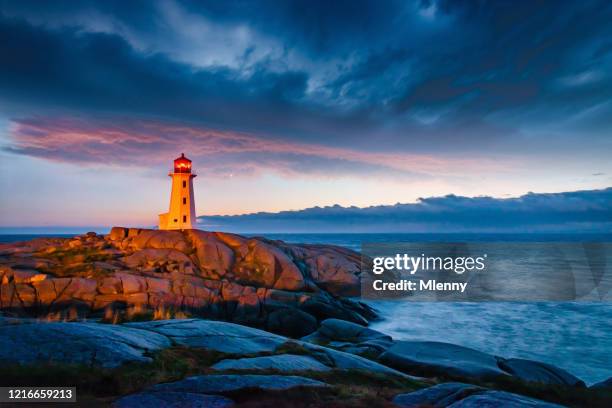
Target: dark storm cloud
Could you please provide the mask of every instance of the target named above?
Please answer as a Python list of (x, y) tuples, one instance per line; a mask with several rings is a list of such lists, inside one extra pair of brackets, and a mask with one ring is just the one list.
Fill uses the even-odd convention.
[(493, 113), (509, 108), (524, 107), (531, 109), (545, 103), (553, 114), (580, 106), (589, 106), (609, 99), (612, 81), (593, 77), (594, 82), (572, 85), (583, 85), (575, 88), (569, 83), (563, 86), (563, 78), (582, 75), (589, 76), (592, 70), (597, 71), (610, 66), (610, 53), (602, 50), (610, 38), (611, 31), (608, 24), (611, 10), (610, 4), (593, 2), (575, 3), (565, 2), (565, 9), (558, 9), (559, 2), (493, 2), (484, 7), (476, 2), (438, 2), (441, 12), (455, 15), (464, 27), (477, 26), (483, 31), (477, 40), (472, 39), (456, 47), (444, 48), (442, 52), (432, 56), (427, 66), (431, 68), (426, 78), (406, 90), (397, 101), (397, 109), (404, 110), (425, 106), (443, 106), (454, 100), (462, 100), (455, 114), (459, 116)]
[(174, 62), (161, 54), (139, 54), (119, 36), (101, 33), (84, 33), (72, 28), (49, 30), (31, 26), (19, 20), (3, 19), (0, 23), (0, 53), (7, 57), (0, 66), (0, 86), (3, 90), (2, 97), (7, 103), (19, 103), (47, 108), (55, 106), (76, 110), (90, 111), (97, 110), (186, 117), (200, 117), (212, 121), (221, 121), (230, 114), (257, 121), (258, 114), (270, 114), (270, 109), (292, 111), (292, 102), (303, 98), (307, 77), (303, 72), (288, 71), (281, 73), (270, 72), (256, 67), (250, 75), (243, 77), (233, 70), (222, 67), (198, 69)]
[[(127, 2), (109, 1), (59, 2), (0, 2), (2, 15), (0, 19), (0, 100), (12, 117), (27, 117), (33, 114), (74, 115), (136, 115), (143, 118), (187, 122), (195, 126), (249, 132), (258, 136), (363, 149), (435, 152), (446, 150), (486, 150), (542, 125), (551, 125), (548, 134), (532, 140), (541, 149), (555, 141), (560, 133), (570, 133), (568, 147), (584, 148), (583, 137), (606, 139), (612, 112), (612, 4), (604, 1), (565, 2), (381, 1), (270, 1), (199, 2)], [(522, 151), (523, 143), (510, 143), (510, 150)], [(229, 37), (227, 45), (213, 44)]]
[(468, 232), (562, 232), (566, 233), (609, 232), (612, 221), (612, 188), (602, 190), (594, 190), (547, 194), (530, 193), (517, 198), (501, 199), (490, 197), (477, 197), (473, 198), (450, 195), (442, 197), (421, 198), (416, 204), (401, 204), (363, 208), (338, 206), (316, 207), (298, 211), (284, 211), (277, 213), (260, 213), (232, 216), (199, 216), (201, 224), (223, 229), (247, 231), (291, 232), (330, 232), (335, 231), (352, 232), (432, 232), (445, 233)]

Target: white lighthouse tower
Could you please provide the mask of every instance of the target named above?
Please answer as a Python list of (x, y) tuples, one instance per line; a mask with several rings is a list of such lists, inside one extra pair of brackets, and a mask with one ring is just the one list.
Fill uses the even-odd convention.
[(172, 179), (172, 185), (169, 209), (169, 212), (159, 215), (159, 230), (175, 230), (192, 229), (196, 223), (195, 206), (193, 188), (193, 178), (197, 176), (191, 172), (192, 162), (182, 153), (180, 157), (174, 160), (174, 166), (173, 170), (169, 175)]

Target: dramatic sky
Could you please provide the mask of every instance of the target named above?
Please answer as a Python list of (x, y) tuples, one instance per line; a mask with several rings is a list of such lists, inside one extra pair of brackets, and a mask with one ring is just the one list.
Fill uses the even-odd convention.
[(336, 204), (361, 206), (414, 202), (420, 197), (449, 195), (511, 197), (531, 192), (545, 193), (606, 188), (612, 184), (612, 5), (609, 1), (299, 1), (4, 1), (0, 4), (0, 226), (156, 224), (157, 214), (167, 211), (170, 181), (166, 174), (173, 159), (184, 151), (194, 162), (197, 215), (289, 210)]

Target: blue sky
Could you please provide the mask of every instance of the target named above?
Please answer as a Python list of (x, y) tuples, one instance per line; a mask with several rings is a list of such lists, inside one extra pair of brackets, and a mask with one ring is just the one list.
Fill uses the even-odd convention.
[(152, 224), (168, 205), (169, 181), (166, 174), (172, 160), (183, 151), (195, 162), (197, 214), (234, 214), (295, 209), (334, 204), (363, 206), (415, 202), (416, 198), (451, 194), (505, 198), (530, 192), (556, 192), (604, 188), (612, 185), (612, 24), (612, 5), (605, 1), (546, 2), (400, 1), (261, 1), (257, 2), (119, 1), (0, 1), (0, 182), (4, 190), (0, 226)]

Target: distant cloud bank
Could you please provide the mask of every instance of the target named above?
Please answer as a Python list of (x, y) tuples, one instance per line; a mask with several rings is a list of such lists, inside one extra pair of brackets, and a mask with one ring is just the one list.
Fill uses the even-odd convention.
[(241, 232), (394, 232), (418, 233), (423, 232), (448, 233), (459, 232), (500, 232), (519, 233), (542, 232), (577, 233), (612, 233), (612, 187), (606, 189), (544, 194), (530, 193), (519, 197), (503, 199), (490, 197), (466, 197), (451, 195), (440, 197), (420, 198), (417, 203), (374, 206), (365, 208), (336, 206), (310, 208), (297, 211), (268, 212), (231, 216), (199, 216), (200, 228)]

